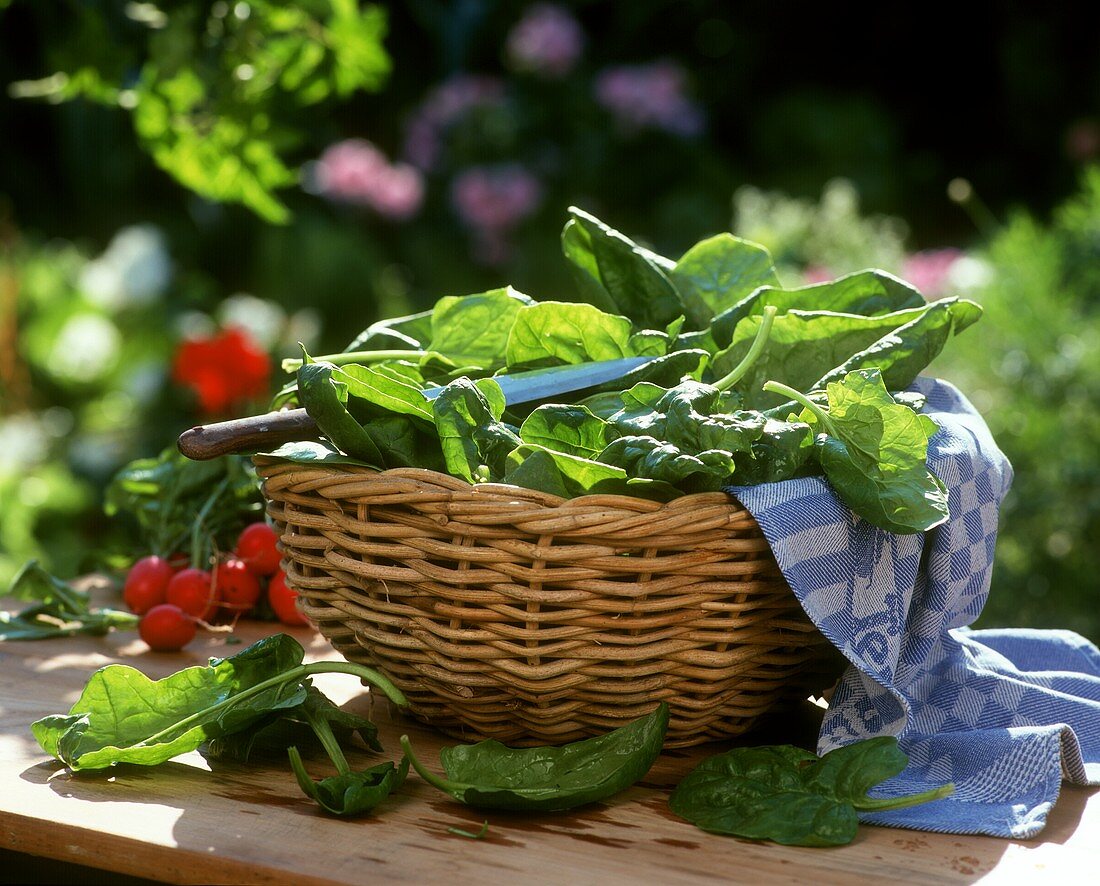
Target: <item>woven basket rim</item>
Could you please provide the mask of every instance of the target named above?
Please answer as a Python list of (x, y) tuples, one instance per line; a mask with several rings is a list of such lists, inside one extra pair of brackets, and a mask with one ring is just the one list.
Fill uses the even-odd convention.
[(588, 494), (567, 499), (553, 494), (505, 483), (486, 483), (474, 484), (456, 476), (425, 468), (405, 467), (380, 470), (363, 464), (311, 462), (301, 462), (270, 455), (252, 455), (254, 465), (293, 465), (304, 470), (313, 470), (323, 473), (343, 473), (351, 475), (369, 475), (422, 482), (436, 486), (449, 487), (452, 491), (499, 497), (504, 495), (548, 507), (565, 509), (601, 507), (656, 512), (669, 508), (677, 510), (702, 505), (726, 504), (738, 511), (748, 514), (748, 510), (735, 497), (723, 491), (713, 492), (688, 493), (664, 502), (623, 494)]

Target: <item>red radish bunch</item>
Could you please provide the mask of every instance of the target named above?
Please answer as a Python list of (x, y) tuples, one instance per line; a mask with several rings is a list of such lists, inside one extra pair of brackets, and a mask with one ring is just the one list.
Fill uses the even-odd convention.
[(156, 556), (146, 556), (134, 564), (125, 580), (123, 598), (130, 610), (143, 617), (138, 629), (141, 636), (155, 651), (176, 651), (194, 639), (198, 626), (217, 620), (233, 621), (253, 610), (265, 595), (270, 608), (280, 622), (289, 625), (307, 625), (307, 621), (296, 607), (297, 592), (288, 585), (281, 569), (276, 533), (265, 522), (256, 522), (245, 527), (239, 536), (233, 553), (220, 559), (211, 572), (193, 566), (178, 554), (166, 559)]

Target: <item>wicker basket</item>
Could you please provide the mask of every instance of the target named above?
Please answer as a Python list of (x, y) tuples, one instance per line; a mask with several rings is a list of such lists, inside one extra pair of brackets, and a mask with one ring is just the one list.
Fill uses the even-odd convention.
[(749, 513), (723, 493), (692, 494), (664, 504), (626, 496), (593, 495), (570, 500), (502, 484), (472, 485), (448, 475), (420, 469), (375, 470), (351, 465), (308, 465), (257, 456), (270, 515), (278, 527), (289, 582), (299, 591), (301, 609), (346, 658), (379, 668), (407, 694), (413, 714), (449, 734), (466, 739), (494, 738), (510, 744), (556, 744), (607, 731), (646, 713), (661, 699), (672, 708), (667, 746), (685, 746), (744, 733), (757, 717), (781, 703), (827, 687), (837, 676), (835, 652), (809, 621), (780, 574), (765, 538)]

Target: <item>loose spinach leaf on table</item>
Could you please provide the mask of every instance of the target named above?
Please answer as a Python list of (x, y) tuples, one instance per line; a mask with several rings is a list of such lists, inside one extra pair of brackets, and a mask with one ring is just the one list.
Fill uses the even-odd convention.
[(216, 736), (200, 748), (203, 755), (211, 760), (230, 760), (243, 763), (256, 756), (282, 755), (292, 746), (305, 753), (313, 753), (324, 748), (312, 724), (319, 719), (326, 720), (338, 745), (349, 745), (353, 735), (358, 735), (367, 746), (374, 750), (382, 750), (377, 738), (377, 726), (366, 718), (339, 708), (313, 685), (307, 685), (304, 699), (297, 706), (272, 711), (245, 729)]
[(946, 487), (926, 467), (928, 441), (938, 428), (932, 420), (895, 401), (884, 386), (879, 370), (862, 370), (847, 373), (842, 380), (828, 383), (826, 390), (828, 405), (826, 409), (799, 392), (778, 383), (767, 382), (767, 389), (800, 402), (805, 407), (800, 417), (816, 433), (815, 448), (822, 470), (841, 499), (856, 513), (878, 527), (903, 535), (925, 531), (947, 521), (949, 513)]
[(8, 595), (32, 605), (15, 614), (0, 612), (0, 641), (35, 640), (80, 634), (103, 635), (113, 628), (124, 629), (137, 627), (139, 619), (134, 614), (107, 608), (92, 608), (89, 594), (78, 590), (44, 570), (35, 559), (25, 564), (12, 581)]
[(380, 764), (358, 772), (350, 770), (315, 781), (306, 771), (297, 748), (289, 747), (288, 754), (292, 769), (303, 792), (329, 813), (340, 816), (352, 816), (364, 814), (371, 811), (403, 784), (407, 775), (409, 764), (408, 757), (403, 757), (398, 767), (391, 761)]
[(558, 747), (511, 749), (494, 740), (443, 748), (440, 759), (447, 777), (443, 778), (426, 769), (413, 753), (407, 735), (401, 738), (403, 749), (419, 775), (435, 787), (469, 806), (518, 811), (562, 811), (604, 799), (632, 785), (647, 772), (661, 751), (669, 719), (668, 705), (662, 702), (652, 713), (607, 734)]
[(923, 793), (898, 797), (869, 797), (868, 790), (903, 771), (909, 760), (892, 737), (880, 737), (832, 750), (820, 758), (810, 752), (789, 746), (738, 748), (705, 760), (676, 787), (669, 800), (670, 810), (706, 831), (791, 845), (830, 846), (848, 844), (857, 833), (859, 811), (882, 811), (910, 806), (949, 796), (954, 786), (949, 784)]
[(302, 665), (303, 649), (292, 637), (281, 634), (263, 639), (228, 659), (211, 659), (210, 665), (190, 667), (155, 682), (133, 667), (111, 664), (94, 673), (68, 715), (51, 715), (32, 724), (32, 732), (44, 750), (64, 762), (71, 770), (98, 769), (124, 762), (152, 766), (199, 747), (206, 740), (247, 728), (274, 710), (294, 708), (304, 702), (311, 675), (328, 672), (352, 674), (380, 688), (395, 704), (405, 705), (404, 696), (389, 681), (371, 669), (345, 662), (320, 662)]

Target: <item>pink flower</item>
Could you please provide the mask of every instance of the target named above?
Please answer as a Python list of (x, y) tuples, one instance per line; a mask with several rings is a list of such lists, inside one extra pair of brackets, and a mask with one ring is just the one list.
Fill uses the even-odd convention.
[(701, 109), (686, 96), (686, 74), (679, 65), (668, 61), (658, 61), (650, 64), (612, 67), (605, 70), (598, 76), (595, 87), (596, 100), (613, 114), (620, 126), (629, 131), (651, 128), (682, 136), (696, 136), (703, 130), (704, 120)]
[(806, 285), (828, 282), (834, 279), (836, 275), (827, 267), (823, 265), (812, 264), (806, 266), (803, 270), (802, 275)]
[(306, 188), (334, 200), (369, 207), (385, 218), (404, 221), (416, 214), (423, 201), (424, 185), (421, 175), (414, 167), (401, 163), (391, 164), (382, 152), (369, 142), (361, 139), (348, 139), (329, 146), (318, 160), (307, 169)]
[(915, 287), (928, 299), (939, 298), (946, 294), (945, 289), (952, 266), (964, 255), (960, 250), (953, 248), (946, 248), (935, 250), (928, 250), (908, 255), (903, 263), (901, 277)]
[(1076, 122), (1069, 127), (1065, 134), (1065, 150), (1070, 159), (1078, 163), (1085, 163), (1096, 160), (1100, 155), (1100, 123), (1095, 119), (1086, 118)]
[(493, 77), (461, 74), (453, 77), (438, 86), (423, 100), (407, 123), (404, 150), (405, 160), (421, 170), (430, 171), (438, 163), (443, 137), (448, 129), (469, 114), (474, 108), (498, 105), (504, 100), (504, 89), (501, 81)]
[(569, 11), (557, 4), (539, 3), (531, 7), (509, 33), (506, 39), (507, 58), (512, 68), (519, 71), (528, 71), (555, 78), (563, 77), (573, 69), (581, 54), (584, 41), (584, 34), (579, 24)]
[(506, 259), (509, 253), (508, 234), (520, 222), (537, 210), (541, 197), (541, 185), (534, 176), (517, 163), (504, 165), (473, 167), (459, 174), (452, 183), (451, 192), (452, 201), (459, 218), (472, 229), (479, 258), (489, 264), (498, 264)]

